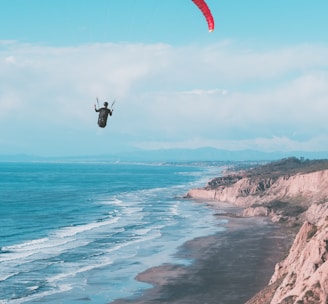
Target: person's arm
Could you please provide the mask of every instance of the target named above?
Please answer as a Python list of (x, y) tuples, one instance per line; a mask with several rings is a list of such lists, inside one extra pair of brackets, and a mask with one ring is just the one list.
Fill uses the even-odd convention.
[(94, 106), (95, 112), (99, 112), (99, 108), (97, 111), (96, 104), (94, 104)]

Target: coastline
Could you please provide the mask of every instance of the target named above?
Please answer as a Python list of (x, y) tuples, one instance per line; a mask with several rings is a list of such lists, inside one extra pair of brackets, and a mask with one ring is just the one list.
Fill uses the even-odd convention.
[(137, 280), (154, 285), (150, 289), (144, 290), (143, 293), (126, 299), (119, 299), (110, 303), (114, 304), (170, 303), (175, 304), (189, 303), (194, 304), (205, 303), (210, 304), (214, 303), (235, 304), (244, 303), (267, 285), (273, 273), (275, 264), (286, 256), (292, 241), (293, 235), (286, 235), (286, 229), (280, 225), (272, 223), (265, 218), (249, 218), (237, 216), (235, 207), (224, 204), (222, 209), (219, 205), (213, 206), (209, 206), (221, 211), (216, 216), (220, 219), (226, 219), (225, 231), (209, 236), (194, 239), (187, 242), (178, 250), (177, 257), (192, 259), (192, 263), (187, 266), (183, 265), (167, 264), (148, 269), (136, 277)]
[[(290, 158), (241, 171), (229, 172), (208, 182), (205, 187), (190, 190), (185, 197), (218, 209), (217, 216), (221, 219), (225, 217), (229, 220), (226, 231), (215, 235), (187, 242), (179, 251), (194, 257), (194, 263), (184, 268), (172, 265), (166, 265), (148, 270), (138, 276), (139, 280), (153, 284), (154, 288), (139, 297), (113, 302), (117, 304), (167, 303), (180, 304), (213, 304), (242, 304), (311, 303), (315, 304), (328, 303), (328, 160), (309, 160)], [(226, 210), (221, 206), (231, 204), (231, 208)]]
[(185, 197), (203, 200), (212, 200), (215, 205), (223, 201), (228, 202), (243, 209), (238, 215), (248, 217), (265, 217), (275, 223), (280, 223), (284, 228), (286, 232), (291, 231), (295, 233), (292, 245), (286, 257), (275, 265), (274, 272), (269, 283), (249, 300), (246, 304), (308, 303), (319, 304), (328, 302), (328, 168), (328, 160), (308, 160), (293, 157), (240, 171), (228, 172), (224, 175), (213, 179), (203, 188), (190, 190)]

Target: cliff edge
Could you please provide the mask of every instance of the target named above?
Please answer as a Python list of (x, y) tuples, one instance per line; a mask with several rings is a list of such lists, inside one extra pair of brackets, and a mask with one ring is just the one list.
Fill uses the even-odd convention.
[(289, 158), (244, 171), (231, 172), (212, 180), (203, 188), (189, 190), (187, 194), (188, 198), (211, 200), (217, 202), (228, 202), (244, 208), (240, 215), (247, 216), (269, 216), (272, 221), (281, 223), (299, 229), (294, 241), (286, 258), (277, 264), (268, 286), (247, 302), (247, 304), (328, 304), (328, 160), (305, 161), (294, 158)]
[(328, 160), (322, 160), (306, 161), (295, 158), (290, 158), (271, 163), (244, 171), (240, 171), (227, 173), (220, 177), (215, 178), (208, 182), (204, 188), (191, 189), (185, 197), (218, 202), (227, 202), (244, 208), (242, 215), (247, 216), (269, 216), (275, 222), (285, 222), (291, 225), (305, 222), (304, 213), (311, 205), (323, 203), (328, 201)]

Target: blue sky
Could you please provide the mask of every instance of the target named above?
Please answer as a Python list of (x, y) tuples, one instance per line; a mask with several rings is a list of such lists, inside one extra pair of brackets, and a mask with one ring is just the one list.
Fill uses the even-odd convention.
[[(48, 0), (1, 0), (0, 16), (0, 154), (34, 154), (44, 156), (61, 156), (106, 154), (145, 149), (189, 148), (210, 147), (233, 150), (250, 149), (262, 151), (328, 151), (328, 36), (326, 32), (328, 25), (328, 1), (324, 0), (228, 0), (206, 0), (215, 18), (215, 31), (209, 34), (205, 20), (191, 0)], [(115, 109), (106, 129), (99, 129), (96, 124), (97, 116), (93, 109), (97, 95), (102, 102), (116, 100)]]

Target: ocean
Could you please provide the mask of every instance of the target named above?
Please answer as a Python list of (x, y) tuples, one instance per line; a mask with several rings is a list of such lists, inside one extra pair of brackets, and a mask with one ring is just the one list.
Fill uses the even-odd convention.
[(183, 197), (190, 188), (204, 186), (209, 179), (220, 175), (223, 168), (221, 163), (115, 163), (93, 162), (0, 162), (0, 303), (109, 303), (115, 299), (130, 297), (141, 293), (152, 286), (135, 280), (136, 275), (151, 267), (169, 263), (188, 265), (194, 261), (177, 257), (178, 248), (187, 241), (195, 238), (219, 233), (224, 230), (223, 225), (214, 215), (213, 209)]

